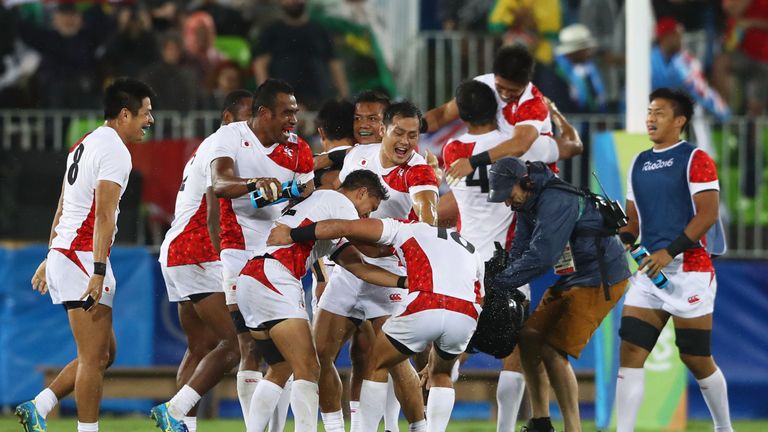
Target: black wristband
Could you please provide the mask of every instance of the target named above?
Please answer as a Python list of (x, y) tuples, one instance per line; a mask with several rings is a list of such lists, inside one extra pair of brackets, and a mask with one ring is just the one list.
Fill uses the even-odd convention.
[(346, 154), (346, 150), (336, 150), (334, 151), (330, 151), (327, 155), (329, 159), (332, 163), (331, 169), (340, 170), (343, 166), (344, 161)]
[(619, 233), (619, 237), (620, 239), (623, 244), (634, 245), (637, 239), (637, 237), (633, 234), (627, 231), (624, 231)]
[(470, 165), (474, 168), (476, 168), (479, 166), (483, 166), (490, 165), (492, 162), (488, 151), (484, 151), (484, 152), (474, 155), (469, 158)]
[(400, 276), (397, 281), (397, 287), (405, 289), (406, 288), (405, 283), (406, 285), (407, 277), (405, 276)]
[(93, 265), (93, 273), (94, 275), (98, 275), (105, 276), (107, 268), (106, 263), (100, 262), (94, 262)]
[(290, 234), (291, 237), (294, 242), (311, 241), (317, 240), (315, 235), (316, 223), (314, 223), (301, 227), (291, 229)]
[(421, 117), (420, 122), (420, 127), (419, 129), (420, 133), (427, 133), (429, 128), (429, 125), (427, 120), (423, 117)]
[(255, 192), (257, 188), (256, 184), (257, 180), (254, 178), (246, 180), (246, 186), (249, 193)]
[(684, 251), (697, 245), (697, 243), (689, 239), (684, 232), (683, 232), (665, 248), (670, 255), (670, 256), (674, 257), (678, 255)]

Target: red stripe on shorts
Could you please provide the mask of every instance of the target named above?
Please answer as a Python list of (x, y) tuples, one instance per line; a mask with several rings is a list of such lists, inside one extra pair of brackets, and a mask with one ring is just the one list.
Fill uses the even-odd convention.
[(469, 301), (432, 292), (419, 292), (418, 296), (407, 306), (405, 311), (397, 316), (405, 316), (426, 310), (441, 309), (460, 313), (469, 316), (474, 319), (478, 319), (478, 313), (474, 303)]
[(264, 266), (266, 259), (263, 257), (257, 257), (248, 261), (248, 262), (241, 272), (241, 274), (251, 277), (256, 280), (269, 289), (281, 295), (283, 294), (268, 280), (264, 270)]

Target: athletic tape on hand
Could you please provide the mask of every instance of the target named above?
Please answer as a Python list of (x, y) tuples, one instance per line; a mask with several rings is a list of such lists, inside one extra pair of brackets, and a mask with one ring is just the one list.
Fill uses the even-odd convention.
[(272, 192), (274, 199), (275, 199), (279, 198), (277, 185), (273, 182), (270, 183), (270, 188)]

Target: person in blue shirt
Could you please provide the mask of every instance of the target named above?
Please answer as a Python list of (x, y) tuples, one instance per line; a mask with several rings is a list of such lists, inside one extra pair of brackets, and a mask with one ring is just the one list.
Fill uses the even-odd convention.
[[(648, 136), (654, 147), (638, 154), (629, 166), (626, 209), (629, 223), (619, 234), (627, 249), (636, 243), (638, 236), (650, 255), (641, 262), (637, 273), (631, 278), (621, 320), (620, 368), (617, 380), (617, 432), (633, 431), (644, 391), (644, 364), (668, 320), (672, 318), (681, 359), (697, 380), (714, 422), (714, 429), (719, 432), (731, 432), (726, 380), (711, 355), (710, 343), (715, 295), (717, 286), (710, 253), (723, 254), (726, 248), (722, 240), (721, 226), (718, 222), (719, 190), (716, 166), (707, 153), (679, 138), (693, 114), (693, 101), (681, 90), (662, 88), (651, 93), (646, 122)], [(670, 283), (664, 288), (658, 288), (652, 281), (663, 270)]]
[[(517, 224), (509, 258), (511, 264), (494, 278), (491, 286), (497, 289), (513, 290), (532, 281), (554, 267), (560, 279), (544, 293), (541, 301), (520, 332), (520, 350), (526, 384), (531, 398), (533, 417), (527, 425), (528, 431), (548, 432), (553, 430), (549, 417), (549, 382), (554, 389), (568, 432), (581, 431), (576, 378), (567, 356), (578, 358), (599, 324), (623, 295), (630, 275), (624, 250), (619, 240), (591, 199), (578, 189), (561, 180), (542, 162), (524, 163), (516, 158), (505, 158), (495, 163), (490, 170), (490, 187), (488, 202), (504, 202), (517, 213)], [(538, 372), (543, 364), (549, 379)]]

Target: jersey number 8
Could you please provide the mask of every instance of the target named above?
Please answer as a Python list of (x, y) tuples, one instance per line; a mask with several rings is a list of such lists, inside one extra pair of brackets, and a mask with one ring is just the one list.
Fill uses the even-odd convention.
[(73, 157), (73, 162), (69, 169), (67, 173), (67, 180), (70, 185), (73, 185), (77, 178), (79, 171), (79, 166), (78, 164), (81, 158), (84, 151), (84, 145), (80, 144), (74, 152)]

